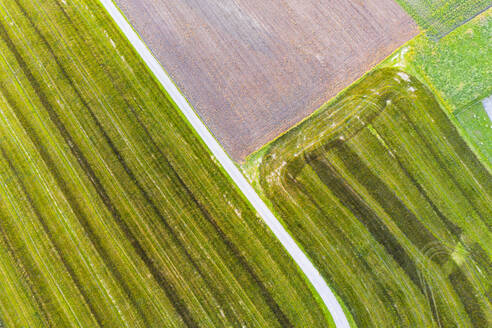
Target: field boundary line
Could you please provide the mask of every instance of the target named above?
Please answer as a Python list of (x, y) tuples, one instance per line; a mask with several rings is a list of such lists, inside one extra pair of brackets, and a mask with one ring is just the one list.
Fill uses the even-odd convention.
[(349, 328), (350, 326), (341, 306), (333, 293), (318, 271), (297, 244), (293, 238), (285, 229), (259, 196), (238, 168), (226, 153), (178, 89), (162, 66), (152, 54), (145, 44), (129, 23), (126, 18), (112, 0), (100, 0), (100, 2), (134, 48), (164, 88), (170, 97), (227, 173), (251, 204), (297, 264), (317, 292), (328, 309), (337, 327), (342, 328)]

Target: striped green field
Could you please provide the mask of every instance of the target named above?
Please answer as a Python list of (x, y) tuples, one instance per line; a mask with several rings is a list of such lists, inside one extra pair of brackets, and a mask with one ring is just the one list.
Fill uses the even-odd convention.
[(297, 267), (225, 174), (97, 1), (89, 0), (9, 0), (0, 2), (0, 319), (8, 327), (222, 327), (328, 327), (331, 319)]
[(305, 121), (276, 140), (249, 161), (259, 164), (258, 171), (250, 170), (250, 177), (259, 191), (293, 235), (302, 245), (320, 271), (350, 311), (357, 325), (363, 327), (484, 327), (492, 325), (491, 293), (492, 211), (492, 177), (464, 141), (430, 90), (412, 76), (392, 67), (373, 71)]
[(491, 6), (490, 0), (396, 0), (413, 18), (422, 29), (430, 36), (435, 39), (443, 37), (457, 27), (471, 19)]

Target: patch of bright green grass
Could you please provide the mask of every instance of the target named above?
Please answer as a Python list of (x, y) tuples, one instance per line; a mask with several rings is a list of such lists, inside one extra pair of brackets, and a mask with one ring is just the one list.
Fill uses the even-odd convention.
[(488, 96), (492, 93), (492, 49), (490, 42), (492, 35), (492, 8), (451, 33), (437, 42), (429, 39), (424, 35), (420, 35), (407, 43), (386, 62), (396, 65), (413, 74), (425, 83), (444, 100), (449, 110), (453, 112)]
[(492, 8), (483, 13), (438, 41), (434, 41), (422, 34), (411, 40), (386, 60), (378, 67), (397, 67), (415, 76), (429, 87), (470, 144), (476, 149), (481, 159), (492, 165), (487, 154), (491, 150), (487, 139), (476, 139), (481, 135), (485, 136), (490, 134), (490, 127), (485, 124), (478, 124), (473, 120), (466, 120), (463, 115), (460, 119), (457, 114), (492, 94), (492, 49), (490, 42), (492, 35)]
[(483, 156), (488, 162), (492, 164), (492, 123), (481, 102), (478, 102), (455, 113), (456, 118), (459, 123), (465, 130), (471, 141), (472, 145), (476, 145), (476, 152), (483, 152)]
[(428, 35), (434, 38), (441, 38), (454, 29), (484, 11), (491, 6), (490, 1), (486, 0), (400, 0), (396, 0), (415, 20), (421, 28), (425, 30)]

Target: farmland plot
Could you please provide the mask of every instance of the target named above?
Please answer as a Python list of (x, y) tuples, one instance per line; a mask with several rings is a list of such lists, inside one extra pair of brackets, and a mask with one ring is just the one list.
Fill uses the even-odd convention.
[(492, 3), (488, 0), (396, 0), (432, 38), (441, 38), (457, 27), (489, 8)]
[(438, 41), (431, 40), (423, 34), (418, 36), (410, 41), (379, 66), (397, 66), (410, 73), (425, 83), (433, 92), (455, 123), (479, 157), (492, 166), (491, 156), (492, 150), (492, 145), (489, 138), (492, 128), (489, 118), (485, 112), (481, 102), (492, 94), (492, 47), (490, 47), (490, 37), (492, 33), (492, 8), (488, 10), (456, 29)]
[(256, 159), (260, 169), (250, 174), (258, 189), (311, 257), (324, 276), (350, 310), (359, 327), (486, 327), (492, 322), (490, 297), (492, 236), (490, 232), (492, 213), (492, 180), (490, 174), (467, 146), (430, 91), (416, 79), (396, 69), (388, 68), (374, 71), (301, 124), (269, 145)]
[(485, 108), (484, 107), (483, 102), (479, 101), (455, 113), (457, 121), (464, 129), (469, 137), (470, 141), (479, 152), (483, 153), (484, 161), (492, 168), (492, 121)]
[(132, 327), (230, 326), (283, 327), (295, 326), (324, 327), (329, 325), (330, 318), (291, 259), (224, 173), (99, 4), (88, 0), (10, 0), (0, 2), (0, 317), (7, 327)]

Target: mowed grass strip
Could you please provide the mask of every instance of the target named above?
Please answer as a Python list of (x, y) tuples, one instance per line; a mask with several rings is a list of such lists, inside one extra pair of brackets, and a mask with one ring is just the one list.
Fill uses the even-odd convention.
[(288, 326), (328, 326), (331, 319), (297, 267), (222, 170), (98, 3), (93, 1), (11, 0), (0, 3), (0, 250), (1, 318), (8, 327), (107, 327)]
[(260, 165), (256, 186), (294, 236), (301, 244), (350, 311), (359, 327), (486, 327), (492, 322), (490, 297), (492, 235), (490, 231), (492, 214), (491, 175), (468, 147), (430, 91), (416, 79), (396, 69), (381, 69), (371, 73), (301, 124), (272, 143), (258, 161)]

